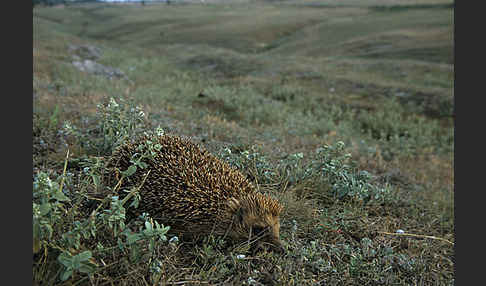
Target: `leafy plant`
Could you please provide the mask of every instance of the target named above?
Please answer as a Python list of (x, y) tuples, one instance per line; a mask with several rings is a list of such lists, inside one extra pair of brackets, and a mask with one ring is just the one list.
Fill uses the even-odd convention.
[(77, 254), (73, 256), (67, 252), (64, 252), (59, 255), (58, 260), (65, 268), (60, 277), (63, 282), (68, 279), (77, 271), (84, 273), (90, 274), (94, 272), (96, 265), (89, 260), (93, 257), (91, 251), (84, 251), (84, 252)]
[(316, 158), (312, 161), (311, 165), (313, 169), (318, 171), (322, 179), (326, 181), (331, 187), (331, 193), (340, 199), (344, 199), (348, 198), (357, 201), (367, 203), (371, 201), (380, 202), (388, 199), (391, 191), (388, 187), (382, 188), (371, 183), (372, 176), (369, 172), (362, 170), (361, 171), (352, 165), (350, 154), (345, 152), (345, 146), (343, 142), (338, 142), (334, 145), (330, 146), (325, 146), (317, 150)]
[(388, 151), (389, 157), (396, 153), (415, 154), (425, 148), (434, 149), (440, 151), (449, 151), (453, 137), (453, 133), (444, 133), (437, 121), (431, 121), (421, 116), (414, 114), (405, 114), (397, 100), (390, 100), (384, 105), (382, 109), (372, 112), (362, 112), (358, 114), (355, 122), (360, 130), (371, 138), (380, 141), (384, 149)]
[(129, 166), (127, 170), (121, 171), (123, 175), (127, 177), (133, 175), (137, 170), (137, 168), (144, 169), (148, 167), (148, 164), (144, 160), (148, 159), (152, 159), (156, 156), (157, 152), (161, 150), (162, 146), (156, 142), (156, 137), (164, 135), (163, 129), (159, 126), (154, 132), (144, 132), (148, 135), (150, 133), (150, 135), (153, 140), (149, 140), (145, 141), (136, 148), (138, 152), (134, 153), (130, 159), (130, 161), (133, 165)]
[(48, 174), (44, 172), (40, 172), (36, 177), (33, 184), (33, 249), (34, 253), (39, 252), (42, 246), (45, 246), (45, 242), (50, 240), (53, 236), (57, 222), (61, 220), (67, 211), (64, 202), (69, 202), (70, 200), (62, 191), (60, 183), (49, 178)]
[(356, 202), (366, 203), (371, 202), (383, 202), (390, 198), (391, 191), (389, 187), (380, 187), (372, 183), (373, 176), (369, 172), (362, 170), (358, 170), (351, 159), (351, 155), (345, 152), (345, 144), (340, 141), (333, 145), (326, 145), (317, 149), (315, 153), (304, 160), (304, 153), (299, 153), (291, 154), (280, 160), (275, 164), (271, 164), (265, 156), (256, 151), (259, 149), (255, 146), (248, 150), (234, 153), (227, 147), (220, 155), (231, 164), (239, 169), (250, 173), (255, 180), (262, 184), (276, 182), (281, 182), (283, 177), (290, 184), (296, 184), (311, 181), (314, 186), (318, 184), (329, 187), (319, 190), (322, 192), (328, 192), (337, 199), (346, 200), (350, 199)]
[[(139, 187), (133, 188), (126, 197), (120, 200), (118, 196), (108, 195), (103, 199), (96, 210), (92, 211), (89, 215), (83, 214), (82, 201), (89, 197), (83, 191), (71, 193), (71, 198), (65, 195), (63, 189), (64, 183), (68, 182), (66, 174), (67, 158), (66, 159), (64, 173), (53, 180), (44, 172), (39, 172), (35, 178), (33, 186), (33, 253), (40, 255), (39, 264), (53, 253), (58, 252), (56, 261), (62, 266), (58, 277), (63, 281), (74, 277), (77, 273), (90, 275), (94, 275), (100, 270), (98, 261), (112, 257), (106, 255), (107, 251), (115, 251), (122, 255), (129, 250), (131, 262), (144, 264), (152, 270), (154, 266), (154, 260), (146, 261), (143, 257), (154, 257), (163, 242), (167, 241), (166, 234), (170, 227), (161, 225), (146, 214), (134, 221), (134, 225), (141, 224), (137, 232), (133, 232), (126, 224), (125, 205), (132, 197), (136, 197), (128, 207), (136, 207), (140, 198), (138, 192)], [(99, 180), (99, 172), (102, 165), (101, 160), (96, 159), (83, 161), (82, 182), (80, 186), (95, 185), (101, 189), (102, 184)], [(154, 280), (160, 279), (160, 271), (154, 273)], [(132, 175), (126, 172), (123, 177)], [(67, 205), (71, 203), (75, 204), (74, 207)], [(104, 202), (109, 202), (108, 206)], [(44, 252), (39, 251), (44, 248)]]
[(254, 145), (247, 149), (243, 147), (245, 149), (237, 148), (226, 148), (221, 151), (218, 155), (224, 160), (234, 167), (246, 173), (252, 180), (256, 180), (260, 183), (264, 183), (268, 182), (272, 180), (273, 170), (274, 167), (261, 152), (258, 146)]
[(82, 147), (87, 149), (89, 153), (93, 153), (96, 155), (108, 155), (123, 141), (140, 132), (146, 127), (145, 114), (140, 106), (133, 107), (133, 104), (125, 102), (121, 97), (117, 102), (114, 98), (110, 98), (109, 102), (105, 105), (101, 104), (97, 105), (96, 125), (92, 128), (80, 128), (71, 124), (70, 122), (65, 122), (62, 130), (65, 134), (74, 136)]

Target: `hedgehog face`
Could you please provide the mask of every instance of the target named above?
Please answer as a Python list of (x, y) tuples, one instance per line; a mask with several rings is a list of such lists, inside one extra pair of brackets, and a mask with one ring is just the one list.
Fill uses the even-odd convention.
[(248, 230), (248, 234), (247, 234), (250, 239), (259, 239), (261, 238), (263, 242), (269, 243), (280, 248), (281, 244), (279, 233), (280, 227), (279, 217), (271, 214), (267, 214), (262, 217), (258, 217), (251, 214), (244, 214), (242, 219), (246, 230)]
[(260, 246), (263, 244), (269, 244), (276, 249), (281, 250), (281, 243), (279, 235), (280, 227), (280, 222), (279, 217), (282, 207), (277, 201), (267, 196), (258, 193), (254, 193), (238, 199), (232, 198), (228, 203), (229, 206), (234, 216), (235, 227), (234, 230), (239, 237), (243, 237), (251, 241), (257, 241)]

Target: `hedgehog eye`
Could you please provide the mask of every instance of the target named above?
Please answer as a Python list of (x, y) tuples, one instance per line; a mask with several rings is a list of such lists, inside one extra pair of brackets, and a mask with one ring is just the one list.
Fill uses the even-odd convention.
[(253, 234), (255, 235), (259, 235), (263, 233), (266, 229), (266, 228), (259, 226), (253, 226), (252, 229)]

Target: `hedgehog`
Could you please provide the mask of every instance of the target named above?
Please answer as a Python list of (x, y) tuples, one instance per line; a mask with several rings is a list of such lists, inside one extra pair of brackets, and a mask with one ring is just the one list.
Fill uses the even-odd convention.
[[(151, 156), (144, 157), (145, 168), (138, 168), (133, 175), (123, 178), (119, 190), (141, 186), (139, 191), (141, 198), (137, 208), (127, 208), (126, 218), (132, 219), (146, 212), (155, 220), (170, 227), (170, 232), (185, 236), (199, 237), (211, 234), (231, 238), (232, 242), (255, 241), (258, 248), (268, 245), (272, 249), (282, 253), (283, 249), (279, 236), (280, 224), (279, 217), (283, 207), (276, 199), (258, 192), (254, 186), (242, 173), (225, 162), (220, 160), (205, 149), (188, 139), (172, 135), (149, 135), (145, 134), (116, 148), (109, 159), (107, 167), (110, 173), (112, 186), (121, 178), (120, 174), (131, 166), (134, 158), (138, 158), (151, 147)], [(122, 198), (127, 192), (118, 192)]]

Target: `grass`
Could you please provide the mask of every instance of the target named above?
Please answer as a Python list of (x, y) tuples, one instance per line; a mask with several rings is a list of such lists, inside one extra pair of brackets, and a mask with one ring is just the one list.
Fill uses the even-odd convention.
[[(33, 90), (34, 244), (33, 283), (39, 285), (69, 284), (178, 285), (210, 284), (259, 285), (454, 284), (454, 217), (453, 20), (451, 2), (438, 0), (394, 1), (323, 0), (318, 2), (285, 1), (257, 3), (244, 1), (219, 3), (172, 5), (71, 5), (60, 8), (36, 7), (33, 12)], [(147, 216), (125, 226), (124, 211), (131, 204), (112, 197), (100, 198), (104, 203), (92, 217), (82, 213), (84, 206), (93, 202), (92, 192), (106, 187), (103, 181), (104, 162), (113, 148), (139, 133), (154, 131), (160, 126), (167, 133), (188, 136), (251, 178), (260, 190), (272, 194), (286, 207), (281, 218), (281, 237), (288, 252), (281, 255), (269, 252), (254, 253), (216, 237), (207, 237), (201, 242), (169, 240), (174, 236)], [(68, 45), (91, 44), (103, 50), (99, 63), (121, 69), (129, 80), (108, 78), (79, 72), (73, 65)]]

